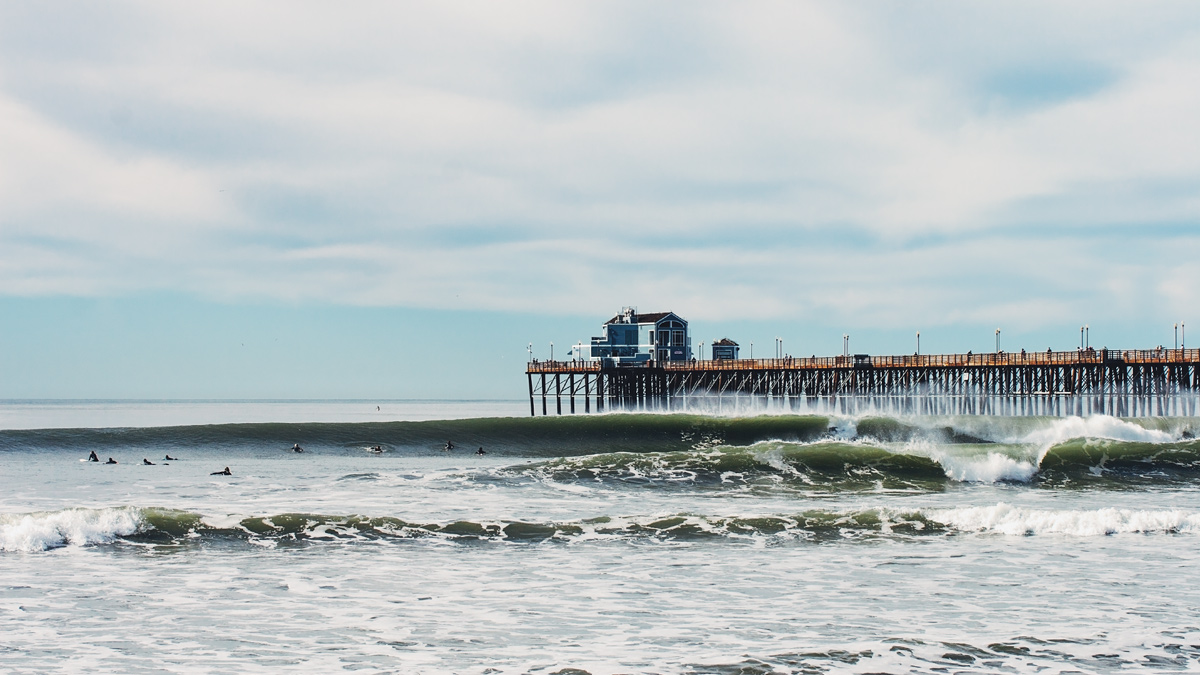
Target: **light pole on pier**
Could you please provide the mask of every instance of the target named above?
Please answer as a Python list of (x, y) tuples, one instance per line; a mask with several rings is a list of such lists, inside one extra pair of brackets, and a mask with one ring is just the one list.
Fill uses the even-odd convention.
[(554, 343), (550, 341), (550, 361), (553, 362), (554, 360)]
[(1180, 324), (1181, 330), (1181, 348), (1186, 350), (1186, 337), (1185, 324), (1181, 320)]
[(918, 355), (919, 357), (920, 351), (920, 333), (918, 330), (916, 333), (916, 355)]
[(1175, 322), (1174, 326), (1175, 340), (1175, 350), (1179, 349), (1179, 324)]
[(532, 343), (529, 343), (527, 348), (528, 354), (528, 362), (532, 363)]
[(753, 359), (753, 342), (751, 342), (750, 345), (750, 357), (752, 361)]
[(850, 336), (847, 334), (843, 334), (843, 357), (849, 357), (849, 349), (848, 345)]
[(703, 361), (704, 359), (704, 344), (705, 344), (702, 340), (699, 344), (699, 360)]
[(1080, 350), (1082, 350), (1084, 346), (1084, 326), (1081, 326), (1080, 331)]
[(1000, 351), (1000, 336), (1001, 330), (998, 326), (995, 331), (996, 341), (996, 352), (999, 353)]
[(1087, 350), (1090, 346), (1090, 325), (1085, 324), (1084, 328), (1085, 330), (1084, 349)]

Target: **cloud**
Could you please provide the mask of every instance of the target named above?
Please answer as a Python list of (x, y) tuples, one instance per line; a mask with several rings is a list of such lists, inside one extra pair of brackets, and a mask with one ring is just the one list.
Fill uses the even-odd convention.
[[(643, 297), (706, 318), (784, 315), (899, 325), (919, 314), (925, 323), (1056, 322), (1073, 307), (1106, 312), (1183, 312), (1193, 295), (1169, 290), (1190, 278), (1185, 268), (1154, 266), (1165, 255), (1194, 250), (1200, 164), (1200, 38), (1189, 29), (1190, 5), (1132, 8), (1117, 5), (997, 6), (932, 3), (903, 12), (819, 2), (689, 6), (429, 3), (360, 3), (352, 11), (308, 2), (182, 6), (134, 2), (51, 22), (52, 7), (6, 7), (0, 20), (0, 294), (114, 294), (167, 289), (218, 298), (593, 314)], [(1159, 301), (1135, 300), (1157, 288)]]

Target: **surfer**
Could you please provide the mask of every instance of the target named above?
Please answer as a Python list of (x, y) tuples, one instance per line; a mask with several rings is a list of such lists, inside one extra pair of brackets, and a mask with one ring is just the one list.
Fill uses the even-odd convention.
[(177, 458), (173, 458), (168, 454), (164, 456), (164, 461), (176, 461), (179, 459)]
[(450, 451), (455, 449), (455, 448), (454, 444), (450, 441), (448, 440), (445, 445), (444, 449), (442, 450), (446, 451)]
[(94, 450), (90, 452), (88, 459), (89, 462), (98, 462), (100, 461), (97, 455)]
[(371, 452), (378, 454), (382, 453), (383, 452), (383, 448), (381, 446), (377, 445), (371, 448)]
[(487, 454), (483, 447), (480, 447), (476, 452), (475, 454), (481, 456)]
[(109, 457), (105, 464), (117, 464), (118, 462), (114, 459), (111, 457)]
[(300, 453), (304, 452), (303, 448), (297, 444), (293, 445), (291, 449), (293, 452)]
[(147, 457), (143, 459), (143, 464), (146, 465), (155, 465), (155, 463), (150, 461)]
[(226, 466), (223, 471), (213, 472), (209, 475), (224, 475), (228, 476), (232, 475), (230, 468)]

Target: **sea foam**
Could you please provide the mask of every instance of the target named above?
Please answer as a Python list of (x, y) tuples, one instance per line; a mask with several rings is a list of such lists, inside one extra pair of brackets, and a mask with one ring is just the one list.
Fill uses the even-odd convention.
[(35, 552), (72, 545), (79, 546), (111, 542), (118, 537), (133, 534), (139, 530), (143, 521), (141, 512), (134, 508), (113, 508), (95, 509), (73, 508), (59, 511), (23, 514), (0, 515), (0, 551), (13, 552)]
[(997, 452), (989, 452), (984, 456), (957, 456), (947, 453), (936, 453), (934, 457), (944, 469), (947, 477), (960, 482), (973, 482), (992, 483), (1002, 481), (1014, 481), (1029, 482), (1038, 471), (1038, 466), (1032, 462), (1014, 458)]
[(1080, 536), (1109, 535), (1127, 533), (1200, 533), (1200, 514), (1177, 510), (1141, 510), (1110, 508), (1086, 510), (1048, 510), (1024, 508), (1001, 502), (993, 506), (932, 510), (925, 513), (930, 519), (961, 531), (978, 532), (991, 532), (1009, 535), (1033, 535), (1056, 534)]

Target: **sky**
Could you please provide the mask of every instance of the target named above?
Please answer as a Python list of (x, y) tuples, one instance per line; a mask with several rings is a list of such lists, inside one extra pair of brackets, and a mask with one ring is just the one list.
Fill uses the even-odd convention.
[(847, 333), (854, 352), (881, 354), (923, 352), (990, 351), (999, 327), (1003, 349), (1075, 349), (1084, 323), (1095, 347), (1173, 346), (1176, 325), (1200, 315), (1200, 6), (1193, 2), (862, 2), (354, 2), (62, 3), (0, 3), (0, 398), (521, 398), (524, 361), (588, 338), (624, 305), (689, 318), (695, 343), (727, 336), (768, 356), (778, 336), (791, 355), (838, 354)]

